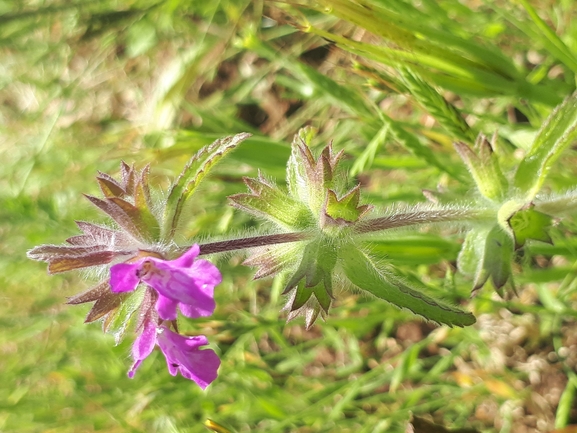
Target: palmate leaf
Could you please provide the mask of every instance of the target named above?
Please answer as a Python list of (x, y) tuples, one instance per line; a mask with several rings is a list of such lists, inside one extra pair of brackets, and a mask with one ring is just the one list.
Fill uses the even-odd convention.
[(430, 297), (410, 286), (401, 275), (397, 275), (393, 268), (387, 269), (386, 271), (379, 269), (367, 255), (355, 248), (342, 248), (339, 252), (339, 262), (347, 278), (356, 286), (363, 290), (400, 308), (405, 308), (431, 321), (452, 326), (467, 326), (475, 323), (475, 317), (469, 313)]
[(203, 148), (192, 157), (172, 186), (167, 198), (161, 230), (161, 240), (169, 240), (174, 234), (179, 224), (179, 220), (186, 201), (190, 198), (206, 175), (222, 158), (236, 147), (244, 140), (252, 135), (248, 133), (241, 133), (236, 135), (217, 140), (209, 146)]

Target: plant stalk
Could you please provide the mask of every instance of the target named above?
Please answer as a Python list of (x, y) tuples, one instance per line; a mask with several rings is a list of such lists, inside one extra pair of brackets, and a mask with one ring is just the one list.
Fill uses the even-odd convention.
[(463, 222), (473, 220), (477, 221), (482, 220), (489, 219), (494, 216), (494, 212), (476, 209), (441, 209), (439, 210), (418, 210), (402, 213), (397, 213), (382, 217), (359, 222), (354, 229), (354, 234), (362, 234), (403, 227), (422, 224), (426, 224), (448, 222)]
[(203, 244), (199, 244), (200, 250), (200, 255), (204, 255), (231, 251), (262, 246), (285, 243), (296, 242), (304, 240), (308, 238), (309, 234), (305, 232), (294, 232), (292, 233), (286, 233), (267, 235), (214, 242)]

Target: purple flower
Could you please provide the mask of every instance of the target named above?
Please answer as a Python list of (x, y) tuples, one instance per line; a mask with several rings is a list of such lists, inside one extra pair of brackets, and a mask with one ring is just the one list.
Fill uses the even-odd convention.
[(211, 315), (215, 309), (214, 294), (214, 287), (222, 281), (221, 273), (213, 264), (205, 260), (193, 260), (199, 255), (200, 247), (196, 244), (180, 257), (174, 260), (164, 260), (151, 257), (147, 257), (133, 263), (123, 263), (112, 266), (110, 270), (111, 274), (110, 283), (111, 291), (117, 293), (135, 290), (139, 283), (143, 282), (156, 290), (159, 296), (156, 305), (160, 318), (164, 320), (175, 320), (177, 316), (176, 308), (179, 307), (182, 314), (190, 318), (202, 317)]
[(128, 374), (131, 379), (142, 362), (152, 351), (157, 343), (165, 357), (170, 374), (174, 376), (180, 371), (183, 377), (195, 381), (203, 390), (217, 378), (217, 371), (220, 365), (220, 359), (212, 349), (200, 350), (199, 348), (208, 344), (206, 336), (183, 336), (172, 331), (163, 325), (157, 327), (153, 321), (149, 320), (144, 323), (143, 333), (135, 340), (132, 350), (132, 355), (134, 359), (134, 363)]

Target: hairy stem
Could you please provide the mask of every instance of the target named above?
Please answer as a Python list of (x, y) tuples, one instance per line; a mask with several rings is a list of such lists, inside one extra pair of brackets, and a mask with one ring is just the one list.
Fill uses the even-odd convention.
[[(394, 214), (361, 222), (354, 229), (354, 234), (361, 234), (407, 226), (454, 221), (454, 222), (474, 220), (478, 221), (494, 217), (494, 212), (476, 209), (442, 209), (438, 210), (417, 210), (409, 212)], [(203, 244), (199, 244), (200, 250), (200, 255), (219, 253), (269, 245), (302, 241), (311, 237), (309, 232), (293, 232), (258, 236), (220, 241)]]
[(354, 229), (354, 233), (361, 234), (414, 225), (435, 223), (448, 222), (463, 222), (473, 220), (478, 221), (483, 220), (487, 220), (494, 216), (494, 212), (476, 209), (441, 209), (437, 210), (418, 210), (402, 213), (395, 213), (387, 216), (359, 222)]
[(199, 245), (200, 249), (200, 255), (218, 253), (268, 245), (295, 242), (301, 241), (308, 238), (309, 234), (305, 232), (296, 232), (292, 233), (286, 233), (267, 235), (214, 242)]

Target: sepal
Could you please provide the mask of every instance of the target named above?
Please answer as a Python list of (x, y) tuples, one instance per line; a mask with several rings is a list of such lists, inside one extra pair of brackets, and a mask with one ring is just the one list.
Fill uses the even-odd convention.
[(500, 167), (497, 155), (494, 153), (493, 146), (482, 133), (480, 134), (475, 144), (475, 150), (471, 149), (468, 145), (462, 142), (455, 143), (455, 147), (462, 160), (463, 160), (472, 176), (480, 193), (485, 197), (493, 201), (500, 201), (505, 197), (508, 187), (508, 183)]
[(289, 243), (272, 246), (257, 248), (252, 253), (242, 264), (257, 268), (254, 278), (254, 280), (274, 275), (292, 267), (301, 253), (303, 246), (299, 243)]
[(310, 328), (322, 310), (323, 318), (328, 312), (333, 298), (333, 286), (332, 281), (334, 268), (337, 262), (337, 249), (324, 239), (311, 241), (302, 251), (300, 265), (288, 280), (283, 293), (291, 295), (284, 309), (289, 312), (288, 321), (303, 314), (306, 319), (307, 328)]
[(310, 213), (305, 205), (301, 202), (297, 201), (281, 190), (272, 182), (267, 180), (259, 172), (259, 177), (256, 179), (246, 177), (242, 179), (251, 191), (250, 195), (246, 193), (229, 196), (232, 205), (251, 214), (268, 220), (287, 230), (298, 230), (314, 224)]
[(113, 219), (124, 231), (132, 236), (136, 241), (143, 242), (157, 241), (160, 233), (160, 225), (152, 210), (152, 206), (148, 184), (148, 175), (149, 167), (145, 166), (140, 172), (122, 161), (121, 166), (121, 180), (118, 181), (108, 174), (100, 172), (96, 178), (105, 199), (84, 195), (89, 201)]
[(72, 270), (101, 265), (108, 264), (119, 254), (109, 249), (106, 245), (82, 246), (67, 246), (43, 245), (34, 248), (27, 253), (28, 257), (34, 260), (44, 261), (48, 263), (48, 273), (52, 274), (66, 272)]
[(327, 315), (333, 298), (327, 292), (323, 283), (311, 288), (304, 287), (304, 280), (291, 294), (282, 310), (288, 312), (287, 317), (287, 323), (299, 317), (304, 317), (305, 321), (305, 326), (308, 331), (311, 328), (319, 316), (325, 321)]
[(373, 208), (369, 205), (359, 205), (360, 197), (360, 185), (357, 185), (347, 193), (339, 199), (336, 193), (331, 189), (328, 190), (327, 196), (323, 211), (324, 218), (321, 218), (321, 227), (326, 227), (327, 225), (340, 226), (350, 226), (357, 222)]
[(505, 230), (500, 225), (496, 225), (489, 230), (484, 241), (484, 248), (475, 250), (483, 255), (477, 257), (478, 265), (473, 286), (473, 292), (478, 290), (490, 279), (495, 289), (500, 296), (504, 296), (504, 287), (508, 287), (514, 291), (514, 284), (512, 274), (511, 262), (513, 258), (514, 250), (514, 241), (510, 232)]
[(553, 218), (550, 216), (534, 209), (534, 205), (530, 205), (516, 212), (509, 218), (508, 222), (513, 232), (515, 240), (515, 249), (518, 249), (525, 245), (526, 240), (530, 239), (548, 243), (552, 243), (552, 240), (548, 232), (548, 230), (552, 224)]

